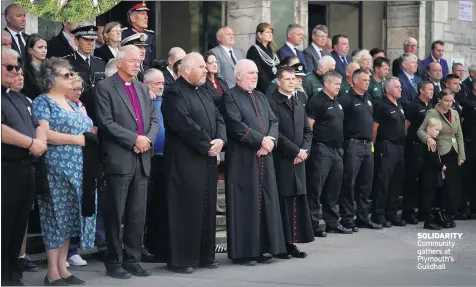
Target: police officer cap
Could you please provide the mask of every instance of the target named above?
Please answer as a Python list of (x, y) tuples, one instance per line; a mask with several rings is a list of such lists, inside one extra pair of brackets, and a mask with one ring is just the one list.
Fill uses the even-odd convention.
[(91, 39), (95, 40), (98, 39), (97, 32), (98, 32), (98, 28), (97, 27), (92, 25), (90, 25), (86, 26), (80, 27), (71, 31), (74, 35), (76, 37), (81, 37), (87, 39)]
[(144, 46), (144, 47), (148, 46), (146, 42), (148, 37), (147, 34), (143, 33), (135, 33), (127, 37), (121, 41), (121, 46), (131, 45), (140, 46)]
[(295, 75), (298, 76), (306, 76), (306, 74), (304, 70), (304, 65), (301, 63), (297, 63), (293, 65), (290, 67), (294, 68), (295, 72)]
[(139, 11), (150, 11), (150, 9), (146, 7), (146, 4), (144, 0), (143, 2), (135, 5), (128, 10), (127, 15), (129, 15), (134, 12)]

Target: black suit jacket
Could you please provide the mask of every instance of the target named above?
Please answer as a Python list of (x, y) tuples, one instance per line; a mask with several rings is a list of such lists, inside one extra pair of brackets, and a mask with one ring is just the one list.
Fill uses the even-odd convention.
[(175, 81), (175, 80), (172, 74), (168, 71), (167, 66), (161, 69), (161, 70), (164, 76), (165, 86), (165, 88), (170, 87)]
[(8, 32), (11, 36), (12, 38), (12, 42), (11, 47), (21, 55), (23, 62), (24, 63), (25, 63), (26, 57), (26, 46), (29, 36), (29, 35), (23, 32), (21, 32), (21, 34), (25, 41), (25, 51), (20, 51), (20, 49), (16, 42), (17, 38), (15, 41), (14, 37), (6, 27), (3, 29)]
[(37, 78), (39, 75), (39, 71), (38, 71), (30, 64), (26, 64), (24, 67), (24, 86), (22, 90), (22, 93), (26, 96), (32, 100), (33, 100), (42, 93), (38, 85)]
[[(346, 64), (343, 63), (340, 57), (337, 53), (333, 51), (331, 54), (331, 55), (334, 59), (336, 62), (336, 66), (335, 71), (336, 71), (341, 74), (344, 79), (346, 78)], [(347, 64), (353, 62), (352, 57), (346, 56)]]
[(110, 61), (108, 60), (115, 58), (107, 44), (106, 44), (94, 50), (94, 56), (101, 58), (106, 64)]
[[(118, 74), (116, 74), (97, 83), (95, 87), (95, 105), (99, 128), (101, 132), (101, 145), (102, 153), (106, 174), (126, 175), (134, 172), (133, 168), (135, 165), (137, 155), (133, 150), (138, 134), (138, 126), (132, 105), (126, 93), (122, 82)], [(153, 147), (159, 131), (159, 124), (157, 111), (150, 97), (148, 86), (138, 81), (132, 80), (136, 92), (141, 109), (144, 127), (144, 136), (148, 137), (152, 142)], [(140, 154), (142, 166), (147, 177), (150, 173), (151, 163), (151, 158), (153, 155), (153, 148), (148, 151)]]
[(51, 40), (47, 42), (48, 47), (47, 52), (47, 58), (54, 57), (64, 57), (68, 55), (72, 54), (75, 52), (63, 34), (63, 30), (61, 30), (59, 34), (51, 39)]

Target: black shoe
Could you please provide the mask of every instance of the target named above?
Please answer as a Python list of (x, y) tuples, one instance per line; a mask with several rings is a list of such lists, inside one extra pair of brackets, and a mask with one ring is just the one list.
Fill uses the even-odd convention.
[(115, 266), (113, 267), (106, 267), (106, 275), (113, 278), (120, 279), (128, 279), (132, 277), (132, 275), (121, 266)]
[(257, 263), (257, 261), (253, 259), (249, 258), (242, 258), (240, 259), (235, 259), (232, 261), (233, 263), (234, 264), (248, 266), (255, 266)]
[(292, 257), (289, 253), (285, 252), (286, 253), (281, 253), (274, 256), (275, 257), (281, 259), (291, 259)]
[(23, 272), (35, 272), (39, 271), (39, 267), (34, 263), (31, 260), (28, 256), (26, 256), (22, 258), (18, 258), (18, 263), (20, 267)]
[(214, 269), (219, 267), (219, 263), (215, 260), (214, 261), (206, 263), (201, 263), (199, 266), (199, 267), (204, 268), (210, 269)]
[(307, 257), (307, 253), (305, 252), (300, 251), (298, 247), (297, 246), (293, 244), (289, 244), (288, 246), (287, 244), (287, 251), (290, 256), (297, 258), (303, 258)]
[(334, 233), (347, 234), (351, 234), (353, 233), (351, 229), (343, 227), (343, 226), (339, 224), (333, 227), (329, 226), (326, 227), (326, 232), (329, 233)]
[(142, 268), (139, 263), (135, 263), (133, 264), (123, 264), (123, 268), (132, 275), (134, 276), (141, 277), (146, 277), (151, 275), (151, 272)]
[(186, 274), (190, 274), (194, 272), (194, 271), (193, 267), (176, 267), (168, 266), (168, 269), (173, 272), (177, 273)]
[(73, 275), (72, 275), (67, 278), (61, 278), (69, 285), (85, 285), (86, 282), (80, 279)]
[(407, 214), (401, 217), (407, 222), (407, 223), (412, 225), (416, 225), (420, 222), (419, 221), (417, 217), (417, 214), (415, 213), (411, 213), (413, 214)]
[(407, 225), (405, 224), (407, 224), (405, 220), (397, 218), (394, 218), (387, 221), (389, 222), (394, 226), (400, 226), (402, 227)]
[(428, 220), (426, 221), (425, 221), (424, 225), (424, 229), (435, 230), (442, 230), (443, 228), (442, 226), (438, 225), (434, 222), (429, 220)]
[(379, 230), (383, 229), (383, 226), (380, 224), (370, 221), (372, 220), (359, 221), (361, 220), (356, 220), (356, 223), (357, 227), (362, 228), (366, 228), (370, 229)]
[(272, 256), (269, 256), (262, 254), (260, 257), (256, 258), (256, 261), (259, 263), (264, 264), (268, 264), (272, 262), (273, 260)]
[(69, 285), (64, 279), (60, 279), (52, 281), (49, 281), (48, 277), (46, 275), (44, 281), (44, 286), (69, 286)]
[(392, 225), (392, 223), (388, 221), (384, 218), (376, 218), (372, 219), (373, 222), (380, 225), (384, 228), (390, 228)]
[(455, 217), (456, 220), (467, 220), (468, 218), (468, 214), (466, 213), (457, 213)]

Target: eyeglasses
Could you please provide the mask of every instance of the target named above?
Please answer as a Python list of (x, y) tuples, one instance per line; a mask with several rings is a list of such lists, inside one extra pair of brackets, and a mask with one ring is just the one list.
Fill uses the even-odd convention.
[(60, 73), (61, 78), (62, 76), (63, 78), (69, 80), (67, 79), (72, 79), (75, 75), (75, 73), (71, 72), (67, 73), (61, 75)]
[(5, 66), (8, 72), (10, 72), (14, 69), (15, 69), (17, 73), (21, 68), (21, 66), (19, 65), (14, 65), (2, 64), (2, 66)]
[(84, 90), (84, 88), (74, 88), (72, 89), (74, 93), (82, 93)]

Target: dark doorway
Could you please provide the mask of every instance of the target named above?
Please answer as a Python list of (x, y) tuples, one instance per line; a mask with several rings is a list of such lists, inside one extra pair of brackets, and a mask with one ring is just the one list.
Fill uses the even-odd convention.
[(309, 45), (311, 44), (312, 40), (311, 34), (314, 27), (318, 25), (326, 25), (327, 27), (327, 5), (312, 4), (308, 4), (308, 21), (309, 41)]

